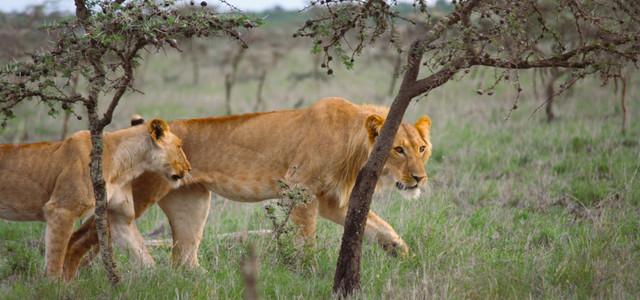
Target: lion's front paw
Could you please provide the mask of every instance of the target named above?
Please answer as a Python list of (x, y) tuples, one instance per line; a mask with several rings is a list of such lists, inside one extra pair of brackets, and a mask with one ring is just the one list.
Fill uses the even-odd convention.
[(295, 247), (299, 249), (307, 251), (308, 250), (312, 250), (316, 249), (317, 245), (317, 241), (315, 233), (306, 237), (304, 237), (298, 236), (295, 240)]
[(396, 240), (396, 241), (383, 245), (388, 254), (395, 257), (400, 257), (405, 258), (408, 256), (409, 252), (408, 247), (405, 242), (401, 239)]

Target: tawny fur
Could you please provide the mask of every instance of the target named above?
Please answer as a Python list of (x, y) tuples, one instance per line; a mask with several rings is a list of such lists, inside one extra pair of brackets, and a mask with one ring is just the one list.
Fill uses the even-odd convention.
[[(165, 184), (157, 184), (157, 179), (151, 174), (144, 174), (133, 182), (133, 192), (137, 217), (153, 204), (158, 203), (169, 218), (174, 241), (173, 260), (188, 266), (198, 266), (197, 252), (209, 208), (209, 190), (234, 201), (253, 202), (280, 197), (278, 179), (303, 186), (316, 197), (312, 203), (294, 208), (291, 220), (301, 226), (300, 235), (304, 238), (314, 235), (316, 214), (344, 226), (348, 200), (358, 173), (367, 160), (388, 110), (380, 107), (355, 105), (339, 98), (325, 98), (305, 109), (198, 119), (178, 120), (170, 123), (173, 130), (183, 141), (185, 151), (194, 168), (190, 174), (189, 185), (176, 190)], [(429, 140), (431, 120), (425, 115), (414, 126), (403, 122), (394, 141), (394, 148), (402, 147), (402, 153), (392, 149), (379, 185), (399, 184), (413, 196), (419, 195), (419, 185), (426, 183), (427, 175), (424, 166), (431, 152)], [(392, 252), (407, 253), (408, 249), (405, 243), (386, 222), (369, 211), (365, 234)], [(73, 238), (65, 265), (70, 273), (75, 273), (80, 259), (96, 242), (91, 223), (87, 221)]]
[[(45, 242), (46, 246), (45, 269), (47, 275), (56, 278), (61, 275), (65, 253), (75, 223), (83, 216), (93, 213), (95, 202), (89, 171), (91, 144), (89, 131), (79, 131), (62, 142), (46, 143), (0, 145), (0, 218), (16, 221), (41, 221), (47, 223)], [(180, 139), (170, 132), (168, 126), (164, 121), (156, 119), (147, 126), (140, 126), (104, 133), (103, 174), (106, 183), (109, 220), (112, 226), (114, 240), (121, 246), (126, 247), (130, 245), (135, 255), (139, 254), (143, 264), (153, 264), (152, 260), (144, 248), (144, 243), (133, 221), (135, 216), (131, 191), (131, 181), (145, 171), (159, 172), (175, 186), (179, 186), (178, 180), (184, 176), (190, 167), (182, 150)]]

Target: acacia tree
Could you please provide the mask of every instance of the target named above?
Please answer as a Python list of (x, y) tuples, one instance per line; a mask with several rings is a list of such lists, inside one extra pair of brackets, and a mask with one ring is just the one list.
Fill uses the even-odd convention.
[[(471, 68), (484, 67), (495, 68), (495, 81), (484, 89), (477, 90), (478, 94), (492, 95), (494, 87), (501, 82), (514, 86), (517, 92), (513, 104), (507, 116), (518, 107), (518, 101), (523, 90), (519, 81), (518, 70), (536, 68), (559, 68), (571, 71), (558, 93), (566, 90), (586, 76), (597, 74), (605, 81), (618, 76), (617, 69), (630, 62), (635, 64), (640, 51), (640, 4), (634, 0), (601, 1), (597, 0), (572, 1), (556, 0), (541, 1), (527, 0), (452, 0), (453, 11), (442, 17), (432, 16), (424, 0), (414, 1), (415, 19), (404, 17), (394, 10), (397, 1), (369, 0), (313, 0), (308, 7), (320, 6), (324, 8), (302, 26), (294, 35), (314, 39), (313, 51), (324, 55), (322, 66), (327, 68), (328, 75), (333, 73), (334, 56), (348, 68), (353, 66), (355, 57), (365, 48), (381, 37), (387, 37), (396, 48), (407, 53), (401, 86), (390, 108), (389, 114), (367, 162), (359, 174), (351, 195), (333, 287), (334, 292), (345, 296), (359, 288), (362, 238), (374, 188), (392, 145), (392, 141), (410, 101), (416, 97), (421, 96), (455, 78), (462, 78)], [(400, 42), (397, 32), (401, 22), (414, 27), (418, 21), (427, 23), (428, 30), (417, 36), (407, 47)]]
[[(102, 175), (103, 130), (111, 121), (113, 113), (122, 97), (128, 92), (136, 92), (134, 85), (134, 71), (140, 62), (140, 51), (169, 47), (178, 48), (177, 40), (203, 36), (226, 36), (239, 40), (243, 47), (247, 47), (236, 30), (238, 28), (250, 28), (258, 25), (262, 22), (239, 13), (220, 14), (206, 8), (206, 1), (199, 2), (197, 7), (191, 0), (192, 9), (182, 10), (177, 8), (174, 0), (160, 2), (139, 0), (123, 1), (75, 0), (76, 18), (63, 20), (58, 24), (46, 27), (55, 34), (56, 45), (49, 51), (31, 53), (31, 59), (4, 66), (0, 72), (0, 115), (3, 127), (7, 125), (7, 120), (14, 117), (13, 110), (18, 104), (30, 100), (41, 102), (50, 107), (50, 114), (54, 115), (63, 110), (80, 117), (72, 111), (76, 102), (84, 107), (88, 118), (92, 144), (90, 174), (96, 200), (95, 217), (102, 256), (110, 282), (116, 284), (119, 280), (111, 246), (106, 214), (106, 197), (105, 182)], [(88, 87), (87, 94), (80, 94), (68, 87), (72, 84), (74, 75), (78, 73)], [(98, 110), (106, 104), (106, 109), (101, 116)]]

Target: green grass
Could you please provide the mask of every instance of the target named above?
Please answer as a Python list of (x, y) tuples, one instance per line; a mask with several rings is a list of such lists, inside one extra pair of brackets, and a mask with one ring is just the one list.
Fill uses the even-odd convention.
[[(639, 76), (631, 77), (627, 97), (629, 111), (626, 137), (621, 135), (619, 99), (612, 97), (613, 87), (589, 80), (577, 86), (570, 96), (556, 100), (556, 121), (547, 124), (543, 110), (530, 116), (541, 101), (533, 96), (529, 72), (520, 74), (525, 90), (518, 109), (505, 121), (516, 93), (510, 85), (499, 86), (494, 96), (478, 96), (474, 90), (492, 80), (478, 75), (449, 83), (409, 106), (405, 119), (412, 123), (425, 113), (432, 118), (433, 155), (427, 165), (429, 183), (421, 199), (407, 201), (391, 190), (376, 195), (371, 209), (390, 223), (409, 245), (411, 253), (407, 259), (389, 258), (379, 246), (365, 241), (362, 265), (362, 290), (353, 298), (456, 298), (575, 298), (635, 299), (640, 292), (640, 174), (640, 105)], [(118, 253), (123, 282), (114, 288), (108, 284), (99, 261), (82, 271), (78, 280), (62, 286), (43, 279), (44, 224), (0, 221), (0, 298), (16, 299), (31, 298), (161, 298), (243, 298), (243, 284), (238, 265), (247, 253), (248, 241), (255, 243), (259, 262), (259, 291), (266, 298), (329, 298), (343, 228), (319, 218), (317, 248), (300, 252), (292, 246), (289, 235), (281, 247), (269, 236), (251, 237), (244, 241), (216, 238), (218, 234), (271, 227), (263, 211), (263, 203), (247, 204), (215, 198), (198, 256), (205, 272), (170, 268), (170, 250), (166, 247), (150, 249), (158, 267), (143, 271), (131, 265), (125, 253)], [(200, 53), (200, 84), (193, 85), (190, 60), (183, 54), (159, 53), (147, 61), (142, 94), (128, 95), (116, 112), (112, 129), (126, 127), (131, 113), (142, 113), (145, 117), (170, 119), (220, 115), (224, 110), (224, 75), (229, 46), (212, 45), (206, 52)], [(292, 47), (269, 73), (264, 93), (267, 109), (289, 109), (302, 98), (304, 106), (324, 96), (341, 96), (355, 102), (391, 103), (387, 95), (391, 64), (385, 61), (375, 63), (368, 53), (357, 62), (353, 72), (336, 68), (335, 76), (320, 80), (308, 79), (293, 85), (291, 74), (313, 71), (312, 59), (305, 47)], [(57, 140), (61, 120), (46, 117), (46, 113), (25, 105), (2, 135), (2, 142)], [(249, 77), (244, 77), (233, 90), (235, 113), (252, 111), (257, 83)], [(143, 233), (166, 222), (160, 210), (154, 207), (137, 222)], [(259, 63), (242, 62), (241, 74), (250, 74)], [(253, 47), (246, 55), (259, 58), (268, 50)], [(84, 121), (71, 120), (73, 130), (84, 128)]]

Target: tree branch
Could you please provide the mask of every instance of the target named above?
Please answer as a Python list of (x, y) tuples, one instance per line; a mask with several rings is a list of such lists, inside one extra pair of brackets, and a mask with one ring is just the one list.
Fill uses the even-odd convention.
[(124, 70), (124, 75), (120, 77), (120, 82), (107, 110), (105, 112), (101, 121), (107, 124), (111, 123), (113, 113), (120, 100), (124, 94), (131, 85), (134, 78), (133, 66), (132, 63), (133, 59), (136, 54), (146, 43), (142, 40), (137, 40), (135, 44), (131, 49), (127, 55), (116, 51), (116, 53), (122, 61), (122, 65)]

